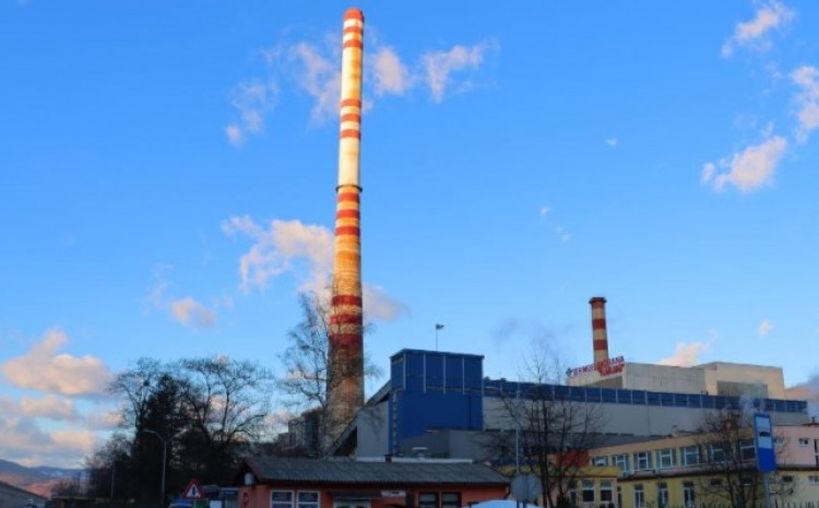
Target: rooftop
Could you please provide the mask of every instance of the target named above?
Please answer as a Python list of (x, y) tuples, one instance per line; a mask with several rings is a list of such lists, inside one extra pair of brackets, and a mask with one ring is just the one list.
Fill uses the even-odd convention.
[(346, 459), (342, 460), (331, 460), (296, 458), (262, 457), (249, 457), (245, 462), (241, 472), (251, 471), (259, 482), (304, 483), (314, 484), (381, 485), (429, 485), (436, 484), (507, 485), (510, 480), (485, 465), (470, 463), (421, 461), (413, 462), (363, 462)]

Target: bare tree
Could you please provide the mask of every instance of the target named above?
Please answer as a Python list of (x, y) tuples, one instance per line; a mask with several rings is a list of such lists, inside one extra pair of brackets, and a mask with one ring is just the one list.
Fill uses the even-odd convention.
[(231, 466), (238, 460), (236, 452), (237, 445), (250, 442), (258, 438), (266, 429), (266, 418), (270, 411), (273, 378), (272, 373), (252, 362), (231, 360), (223, 355), (211, 358), (181, 360), (178, 367), (182, 389), (183, 410), (189, 424), (181, 437), (185, 455), (199, 459), (191, 462), (199, 467), (192, 472), (213, 480), (230, 481)]
[[(705, 416), (699, 429), (697, 444), (705, 455), (703, 474), (698, 482), (700, 493), (707, 498), (726, 503), (735, 508), (753, 508), (765, 505), (762, 474), (757, 471), (754, 443), (752, 416), (751, 412), (740, 407), (728, 406)], [(793, 494), (793, 485), (783, 481), (778, 474), (771, 474), (769, 485), (772, 495), (785, 500)]]
[[(316, 449), (307, 452), (323, 456), (336, 437), (331, 431), (349, 422), (331, 422), (332, 414), (329, 410), (328, 393), (333, 390), (344, 376), (353, 372), (333, 372), (334, 376), (329, 376), (330, 308), (316, 293), (304, 293), (299, 295), (299, 302), (302, 313), (302, 320), (287, 333), (289, 345), (280, 356), (281, 361), (284, 366), (284, 375), (277, 380), (277, 386), (284, 395), (286, 404), (303, 419), (314, 419), (317, 424), (316, 432), (318, 437), (313, 443)], [(381, 370), (364, 357), (364, 375), (367, 380), (381, 377)], [(365, 324), (365, 334), (372, 330), (372, 324)]]
[(554, 356), (537, 350), (526, 362), (522, 383), (513, 384), (515, 393), (503, 393), (502, 398), (504, 407), (512, 423), (517, 428), (515, 451), (522, 469), (530, 471), (538, 476), (546, 505), (552, 508), (571, 506), (571, 494), (588, 461), (588, 450), (597, 445), (597, 437), (600, 426), (600, 407), (596, 404), (571, 400), (559, 360)]

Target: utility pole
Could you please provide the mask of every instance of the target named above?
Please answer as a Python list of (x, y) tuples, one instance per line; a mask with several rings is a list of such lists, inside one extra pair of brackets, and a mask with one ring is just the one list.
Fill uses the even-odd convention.
[(158, 432), (150, 429), (143, 429), (144, 432), (152, 434), (159, 438), (162, 443), (163, 447), (162, 462), (161, 485), (161, 491), (160, 508), (163, 508), (165, 501), (166, 475), (167, 451), (167, 444), (166, 439), (161, 436)]

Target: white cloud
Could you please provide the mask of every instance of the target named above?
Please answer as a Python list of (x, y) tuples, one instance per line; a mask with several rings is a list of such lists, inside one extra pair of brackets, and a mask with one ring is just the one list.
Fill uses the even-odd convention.
[(572, 235), (566, 231), (564, 227), (560, 225), (559, 225), (555, 227), (555, 232), (561, 241), (561, 242), (565, 243), (569, 241), (571, 239)]
[(799, 122), (796, 135), (798, 141), (805, 142), (810, 132), (819, 126), (819, 69), (813, 66), (804, 65), (794, 70), (790, 75), (791, 79), (800, 89), (795, 99), (799, 109), (797, 114)]
[(723, 45), (721, 49), (721, 55), (727, 58), (731, 56), (736, 48), (742, 47), (760, 50), (767, 50), (771, 45), (768, 35), (772, 30), (784, 28), (795, 18), (795, 12), (777, 0), (773, 0), (759, 5), (752, 20), (738, 23), (732, 35)]
[(57, 352), (68, 340), (67, 334), (59, 329), (51, 329), (45, 333), (41, 341), (34, 344), (30, 350), (22, 356), (8, 360), (1, 367), (6, 378), (17, 387), (72, 396), (100, 395), (105, 392), (106, 384), (111, 378), (111, 373), (101, 360), (89, 355), (79, 357)]
[[(327, 298), (331, 280), (333, 248), (333, 236), (327, 228), (317, 225), (308, 225), (296, 220), (287, 221), (272, 220), (267, 230), (247, 216), (234, 216), (222, 222), (221, 226), (224, 233), (230, 236), (240, 233), (252, 239), (254, 243), (248, 251), (240, 257), (239, 268), (242, 290), (265, 289), (270, 279), (288, 272), (294, 272), (302, 262), (306, 264), (306, 275), (298, 290), (315, 292), (320, 298)], [(387, 295), (380, 287), (363, 284), (363, 301), (365, 317), (377, 320), (392, 320), (408, 312), (408, 307), (403, 303)]]
[(402, 95), (407, 92), (411, 85), (411, 81), (409, 71), (401, 61), (394, 49), (390, 47), (381, 47), (375, 54), (373, 62), (375, 81), (375, 94), (379, 96), (387, 94)]
[[(172, 319), (182, 325), (202, 329), (213, 326), (216, 321), (216, 313), (214, 309), (203, 304), (191, 296), (177, 298), (169, 294), (166, 274), (174, 269), (172, 265), (162, 264), (154, 268), (154, 285), (147, 294), (146, 299), (150, 307), (167, 312)], [(214, 307), (232, 307), (230, 300), (224, 298), (215, 302)]]
[(770, 333), (774, 328), (773, 323), (767, 319), (763, 319), (760, 323), (758, 327), (758, 333), (760, 337), (763, 337)]
[(455, 45), (450, 50), (429, 52), (422, 55), (421, 59), (425, 74), (425, 83), (429, 88), (434, 102), (442, 102), (447, 90), (453, 83), (452, 74), (463, 70), (476, 69), (481, 65), (486, 51), (491, 47), (486, 44), (482, 43), (471, 46)]
[(300, 62), (302, 69), (297, 75), (297, 81), (301, 88), (314, 98), (315, 102), (311, 112), (311, 116), (313, 120), (320, 123), (332, 117), (338, 113), (338, 104), (340, 96), (340, 65), (337, 61), (324, 55), (314, 46), (305, 42), (301, 42), (290, 48), (290, 56)]
[(701, 173), (700, 183), (704, 185), (708, 183), (712, 180), (714, 175), (716, 171), (716, 167), (714, 163), (710, 162), (706, 162), (703, 166)]
[(257, 80), (239, 83), (232, 92), (231, 104), (238, 111), (240, 119), (238, 122), (233, 122), (226, 126), (225, 133), (231, 143), (235, 146), (242, 144), (246, 138), (246, 134), (258, 134), (263, 130), (265, 116), (274, 106), (278, 88), (272, 83), (265, 84)]
[(222, 230), (229, 235), (240, 233), (250, 237), (254, 242), (249, 251), (240, 257), (240, 272), (242, 287), (245, 291), (255, 288), (265, 289), (269, 279), (294, 269), (294, 261), (303, 260), (307, 262), (310, 277), (302, 289), (322, 292), (326, 288), (329, 274), (332, 266), (333, 235), (323, 226), (304, 224), (297, 220), (286, 221), (272, 220), (268, 229), (259, 226), (251, 218), (234, 216), (222, 223)]
[(681, 342), (676, 343), (674, 355), (660, 359), (658, 364), (663, 365), (687, 367), (699, 364), (701, 355), (709, 350), (708, 344), (696, 341), (687, 343)]
[(82, 458), (93, 452), (98, 441), (96, 434), (87, 430), (71, 430), (65, 429), (50, 431), (46, 431), (40, 428), (34, 420), (2, 414), (0, 418), (0, 455), (5, 459), (14, 461), (28, 466), (39, 465), (45, 465), (61, 467), (76, 467), (81, 466)]
[(363, 312), (366, 319), (370, 319), (384, 321), (394, 320), (400, 316), (408, 313), (408, 307), (403, 303), (394, 299), (384, 291), (381, 287), (364, 284), (362, 289), (363, 293)]
[(709, 185), (715, 190), (721, 190), (728, 184), (732, 185), (742, 192), (746, 193), (754, 191), (772, 182), (778, 165), (787, 148), (787, 141), (778, 135), (769, 138), (757, 145), (749, 146), (739, 152), (734, 153), (730, 161), (721, 160), (718, 165), (727, 171), (716, 173), (716, 165), (711, 162), (704, 164), (701, 174), (701, 184)]
[(215, 322), (215, 313), (210, 309), (191, 297), (186, 297), (170, 302), (170, 309), (173, 316), (178, 322), (184, 325), (199, 328), (205, 328), (213, 326)]
[(540, 207), (539, 213), (541, 217), (545, 217), (550, 213), (551, 209), (551, 207), (547, 205)]
[(604, 143), (609, 146), (609, 147), (614, 148), (619, 144), (619, 139), (616, 137), (611, 137), (613, 138), (608, 138), (604, 140)]
[(43, 397), (36, 398), (23, 395), (20, 400), (20, 410), (23, 415), (29, 417), (42, 417), (54, 420), (65, 420), (72, 421), (78, 419), (79, 415), (74, 404), (71, 400), (51, 394), (48, 394)]

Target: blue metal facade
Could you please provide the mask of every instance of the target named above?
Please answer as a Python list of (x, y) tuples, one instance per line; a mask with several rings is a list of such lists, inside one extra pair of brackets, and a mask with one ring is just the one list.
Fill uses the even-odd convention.
[(390, 428), (389, 435), (389, 449), (396, 454), (398, 444), (402, 439), (422, 435), (429, 430), (440, 429), (483, 430), (482, 356), (476, 355), (405, 349), (400, 351), (391, 357), (391, 365), (389, 415)]

